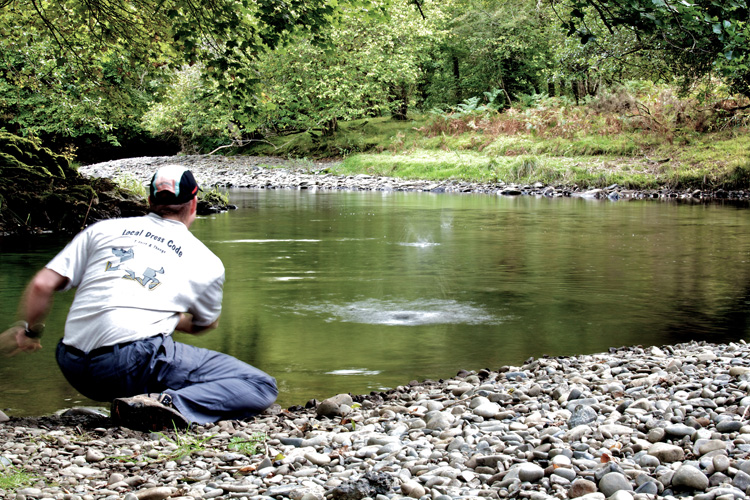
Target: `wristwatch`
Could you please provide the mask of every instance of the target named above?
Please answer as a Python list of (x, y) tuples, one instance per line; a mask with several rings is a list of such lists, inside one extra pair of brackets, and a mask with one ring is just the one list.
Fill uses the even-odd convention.
[(14, 326), (23, 326), (25, 336), (32, 339), (37, 339), (41, 338), (45, 328), (45, 323), (38, 323), (30, 327), (26, 321), (19, 321), (14, 324)]

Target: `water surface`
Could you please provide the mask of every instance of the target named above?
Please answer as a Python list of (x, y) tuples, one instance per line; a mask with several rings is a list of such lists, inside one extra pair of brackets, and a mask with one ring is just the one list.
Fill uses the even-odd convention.
[[(198, 219), (191, 230), (223, 260), (228, 271), (221, 328), (201, 337), (178, 336), (180, 340), (230, 353), (276, 376), (280, 387), (279, 403), (288, 406), (342, 392), (367, 393), (427, 378), (449, 378), (460, 369), (479, 369), (522, 364), (528, 357), (561, 356), (599, 352), (621, 345), (658, 345), (695, 340), (720, 342), (747, 338), (750, 313), (750, 224), (748, 209), (730, 206), (639, 201), (628, 202), (408, 193), (273, 191), (231, 191), (230, 195), (239, 210)], [(77, 404), (101, 405), (81, 397), (66, 384), (53, 359), (71, 293), (57, 296), (41, 353), (0, 360), (0, 406), (10, 415), (43, 414)], [(24, 283), (65, 244), (66, 240), (51, 235), (21, 246), (3, 242), (0, 264), (0, 312), (11, 324)]]

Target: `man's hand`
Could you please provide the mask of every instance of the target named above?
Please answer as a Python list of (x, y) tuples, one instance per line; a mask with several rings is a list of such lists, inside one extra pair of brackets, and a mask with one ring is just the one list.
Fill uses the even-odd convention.
[(180, 313), (180, 319), (175, 329), (178, 331), (194, 335), (205, 333), (217, 327), (219, 321), (218, 319), (209, 325), (205, 326), (197, 325), (193, 322), (193, 316), (188, 313)]
[(0, 354), (9, 357), (14, 356), (22, 352), (33, 352), (38, 350), (42, 347), (39, 339), (33, 339), (26, 336), (24, 327), (20, 325), (15, 325), (0, 334)]

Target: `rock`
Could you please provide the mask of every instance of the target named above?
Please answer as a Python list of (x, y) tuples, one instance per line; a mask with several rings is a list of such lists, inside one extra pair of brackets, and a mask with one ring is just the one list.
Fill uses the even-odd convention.
[(155, 487), (136, 492), (135, 495), (138, 500), (162, 500), (168, 498), (173, 495), (174, 491), (172, 488), (164, 487)]
[(579, 498), (584, 496), (590, 494), (597, 492), (597, 487), (595, 483), (591, 481), (584, 479), (576, 479), (571, 485), (567, 495), (571, 498)]
[(572, 429), (574, 427), (581, 425), (587, 425), (595, 421), (597, 417), (597, 414), (595, 410), (589, 406), (581, 405), (577, 405), (574, 410), (572, 415), (568, 422), (568, 426)]
[(485, 418), (493, 418), (497, 416), (501, 409), (499, 405), (488, 401), (473, 409), (473, 413), (478, 416)]
[(632, 500), (633, 498), (633, 493), (629, 491), (623, 490), (618, 490), (610, 496), (607, 500)]
[(426, 428), (433, 430), (442, 430), (450, 428), (455, 419), (450, 414), (443, 412), (436, 412), (430, 416), (426, 423)]
[[(655, 348), (627, 347), (593, 355), (527, 360), (522, 366), (462, 372), (451, 380), (413, 382), (388, 391), (355, 397), (349, 406), (347, 396), (329, 398), (332, 405), (350, 410), (347, 419), (318, 416), (319, 403), (266, 413), (241, 421), (226, 421), (194, 427), (184, 433), (144, 434), (111, 425), (95, 414), (11, 419), (0, 427), (0, 467), (21, 467), (44, 477), (44, 481), (16, 490), (17, 497), (81, 500), (138, 500), (141, 496), (166, 495), (175, 500), (226, 498), (312, 500), (386, 500), (406, 497), (440, 499), (465, 498), (549, 500), (556, 498), (618, 499), (691, 498), (698, 500), (746, 500), (750, 484), (750, 429), (734, 431), (736, 422), (746, 422), (745, 408), (750, 407), (750, 375), (728, 376), (729, 368), (750, 360), (750, 346), (742, 341), (719, 344), (692, 342)], [(247, 455), (229, 444), (248, 440), (257, 432), (267, 436), (259, 454)], [(567, 424), (574, 414), (596, 416), (590, 423), (569, 428)], [(495, 417), (478, 416), (476, 409), (495, 404), (502, 411)]]
[(740, 489), (742, 491), (748, 491), (748, 488), (750, 488), (750, 474), (740, 470), (735, 475), (732, 481), (732, 485), (736, 488)]
[(524, 482), (534, 482), (538, 481), (544, 477), (544, 469), (540, 466), (536, 464), (530, 463), (525, 463), (518, 466), (517, 470), (519, 479)]
[(354, 481), (349, 481), (338, 486), (331, 492), (332, 498), (339, 500), (359, 500), (363, 498), (374, 498), (379, 495), (387, 495), (392, 493), (392, 487), (393, 479), (386, 473), (379, 473), (370, 471), (364, 474), (361, 478)]
[(420, 498), (426, 494), (425, 488), (416, 481), (408, 481), (401, 485), (401, 490), (403, 494), (409, 497), (414, 498)]
[(717, 432), (724, 433), (738, 432), (742, 426), (742, 422), (735, 420), (722, 420), (716, 424), (716, 428)]
[(312, 452), (308, 452), (304, 454), (304, 458), (311, 462), (313, 465), (320, 466), (325, 466), (331, 462), (331, 457), (327, 454)]
[(673, 424), (666, 427), (665, 430), (666, 434), (672, 436), (677, 437), (681, 437), (690, 436), (695, 432), (695, 428), (682, 424)]
[(742, 366), (734, 366), (729, 369), (729, 375), (733, 377), (737, 377), (750, 373), (750, 367)]
[(339, 394), (339, 395), (329, 398), (320, 403), (316, 411), (317, 416), (333, 417), (340, 416), (344, 416), (351, 411), (351, 406), (353, 403), (351, 396), (347, 394)]
[(659, 487), (655, 481), (647, 481), (635, 488), (635, 493), (638, 494), (652, 495), (654, 496), (659, 493)]
[(648, 454), (652, 455), (659, 459), (661, 463), (670, 463), (682, 460), (684, 459), (684, 451), (681, 447), (674, 445), (663, 443), (654, 443), (648, 450)]
[(102, 461), (106, 458), (100, 450), (90, 449), (86, 453), (86, 462), (91, 463), (97, 463)]
[(605, 495), (605, 497), (609, 497), (618, 491), (622, 490), (629, 491), (633, 491), (633, 487), (625, 475), (618, 472), (609, 472), (602, 477), (599, 481), (598, 486), (599, 491)]
[(697, 468), (693, 466), (683, 464), (677, 469), (672, 478), (672, 487), (679, 490), (690, 490), (705, 491), (709, 485), (709, 480), (707, 476)]

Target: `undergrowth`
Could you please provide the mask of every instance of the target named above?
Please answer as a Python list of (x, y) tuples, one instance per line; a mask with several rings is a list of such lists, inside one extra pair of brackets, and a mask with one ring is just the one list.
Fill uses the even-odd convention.
[[(433, 110), (427, 124), (420, 129), (428, 138), (444, 135), (479, 134), (487, 138), (495, 138), (502, 135), (519, 135), (526, 134), (543, 139), (558, 138), (568, 140), (579, 140), (583, 137), (616, 136), (623, 134), (634, 134), (647, 140), (672, 143), (676, 136), (692, 133), (718, 132), (750, 126), (750, 115), (743, 107), (748, 106), (748, 100), (734, 97), (718, 98), (711, 101), (700, 100), (696, 97), (679, 97), (671, 87), (652, 85), (618, 87), (601, 93), (580, 106), (573, 105), (567, 98), (536, 95), (534, 99), (519, 100), (515, 105), (502, 111), (473, 105), (473, 100), (464, 101), (464, 106), (447, 110)], [(476, 149), (480, 150), (492, 142), (485, 139)]]
[(750, 126), (750, 102), (747, 98), (699, 95), (681, 96), (671, 86), (634, 82), (602, 92), (578, 105), (566, 98), (536, 94), (516, 97), (510, 106), (494, 92), (469, 99), (450, 109), (433, 110), (427, 115), (412, 115), (410, 122), (399, 122), (383, 117), (340, 124), (339, 129), (329, 137), (316, 137), (301, 133), (293, 139), (280, 139), (272, 149), (263, 153), (313, 158), (326, 157), (342, 158), (344, 162), (326, 169), (332, 173), (348, 175), (362, 173), (377, 176), (438, 180), (451, 179), (478, 182), (515, 182), (604, 187), (613, 184), (636, 189), (648, 189), (657, 187), (711, 189), (750, 189), (750, 142), (746, 139)]

